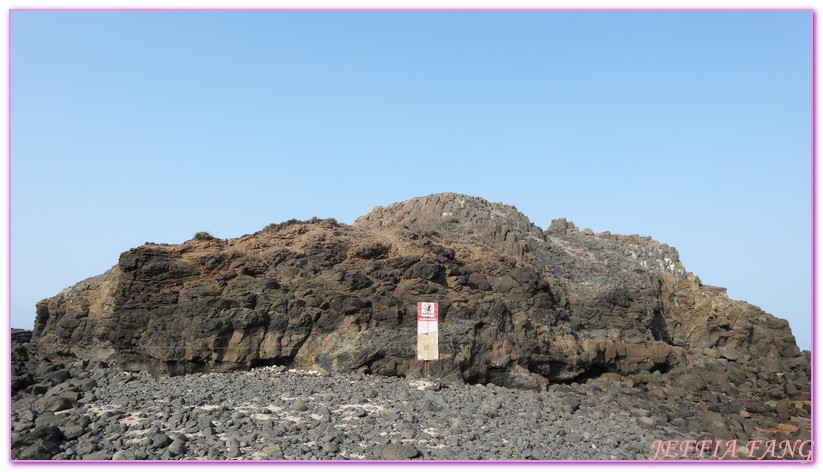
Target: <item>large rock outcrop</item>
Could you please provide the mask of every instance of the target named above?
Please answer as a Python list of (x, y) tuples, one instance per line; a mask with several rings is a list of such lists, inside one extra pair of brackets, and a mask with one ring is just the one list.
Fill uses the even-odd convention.
[(730, 363), (751, 366), (762, 377), (794, 372), (801, 377), (808, 375), (808, 357), (800, 354), (787, 322), (744, 302), (730, 300), (722, 288), (706, 286), (684, 268), (675, 249), (645, 237), (583, 231), (561, 218), (543, 230), (513, 207), (469, 196), (447, 193), (418, 198), (375, 209), (348, 226), (331, 220), (293, 221), (272, 225), (252, 235), (224, 240), (202, 234), (180, 245), (148, 244), (123, 253), (114, 268), (38, 303), (31, 350), (41, 356), (73, 355), (118, 363), (123, 369), (165, 374), (232, 370), (274, 364), (331, 372), (351, 370), (390, 375), (419, 376), (421, 365), (416, 359), (416, 302), (430, 300), (440, 302), (440, 360), (431, 371), (445, 379), (534, 387), (542, 383), (578, 380), (608, 372), (631, 374)]

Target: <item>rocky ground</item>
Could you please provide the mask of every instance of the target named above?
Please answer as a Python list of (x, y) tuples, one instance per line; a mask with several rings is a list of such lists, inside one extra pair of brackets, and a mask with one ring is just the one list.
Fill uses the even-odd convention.
[[(799, 400), (759, 401), (755, 397), (726, 395), (727, 386), (710, 384), (684, 373), (647, 373), (633, 376), (603, 375), (583, 383), (553, 384), (544, 389), (521, 390), (492, 385), (441, 384), (431, 379), (412, 379), (355, 373), (327, 375), (270, 366), (245, 372), (194, 374), (174, 377), (153, 377), (145, 373), (129, 373), (98, 363), (75, 359), (33, 362), (19, 343), (15, 347), (12, 453), (14, 459), (95, 460), (370, 460), (585, 460), (645, 460), (659, 453), (659, 440), (738, 439), (734, 453), (723, 458), (745, 458), (747, 442), (756, 439), (798, 446), (809, 437), (809, 401)], [(807, 392), (796, 391), (793, 398), (809, 397)], [(797, 451), (783, 459), (802, 459)], [(710, 460), (714, 442), (703, 457)], [(783, 391), (796, 388), (786, 380)]]
[[(77, 283), (38, 303), (33, 332), (13, 332), (13, 457), (21, 459), (584, 459), (803, 459), (810, 447), (811, 353), (799, 350), (788, 322), (745, 302), (732, 300), (723, 288), (705, 285), (682, 265), (677, 250), (646, 236), (596, 233), (559, 217), (543, 230), (512, 206), (445, 192), (378, 207), (349, 225), (331, 219), (289, 220), (237, 238), (221, 239), (202, 232), (182, 244), (147, 243), (124, 252), (108, 272)], [(418, 388), (422, 370), (416, 355), (417, 305), (421, 300), (439, 303), (439, 359), (429, 372), (442, 386)]]

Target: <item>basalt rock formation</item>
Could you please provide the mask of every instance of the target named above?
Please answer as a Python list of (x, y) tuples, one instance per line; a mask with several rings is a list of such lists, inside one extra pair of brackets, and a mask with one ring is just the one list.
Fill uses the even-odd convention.
[(707, 286), (684, 268), (675, 249), (650, 238), (583, 231), (564, 219), (554, 220), (548, 228), (540, 229), (514, 207), (447, 192), (376, 208), (349, 226), (330, 220), (292, 221), (271, 225), (256, 233), (226, 240), (203, 234), (179, 245), (147, 244), (123, 253), (115, 266), (106, 273), (81, 282), (39, 303), (30, 351), (42, 357), (73, 356), (116, 363), (121, 369), (173, 375), (193, 372), (226, 371), (276, 364), (324, 372), (349, 371), (414, 377), (420, 375), (421, 365), (416, 359), (416, 302), (439, 301), (441, 360), (432, 366), (432, 374), (446, 380), (533, 388), (545, 383), (578, 381), (608, 372), (639, 378), (653, 371), (683, 373), (684, 386), (728, 382), (771, 388), (780, 378), (808, 379), (808, 354), (799, 352), (787, 322), (744, 302), (731, 300), (722, 288)]

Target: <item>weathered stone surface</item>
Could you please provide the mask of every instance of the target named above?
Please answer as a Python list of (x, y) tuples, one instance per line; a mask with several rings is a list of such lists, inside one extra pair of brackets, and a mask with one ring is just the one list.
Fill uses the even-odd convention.
[(50, 459), (56, 454), (60, 452), (59, 444), (65, 439), (61, 431), (57, 426), (51, 425), (45, 425), (36, 427), (23, 433), (20, 437), (12, 441), (13, 458), (23, 460), (35, 460)]
[(33, 403), (33, 408), (37, 413), (52, 412), (57, 412), (69, 409), (74, 406), (74, 402), (68, 398), (61, 396), (44, 396)]
[(111, 460), (119, 461), (123, 461), (134, 460), (134, 455), (130, 453), (127, 451), (120, 450), (115, 452), (114, 453), (111, 458)]
[[(202, 236), (178, 245), (149, 244), (124, 252), (114, 268), (38, 303), (32, 344), (40, 356), (76, 355), (90, 362), (113, 362), (124, 370), (166, 374), (235, 370), (273, 364), (329, 372), (350, 371), (420, 378), (422, 365), (416, 360), (416, 302), (427, 299), (440, 302), (440, 361), (432, 365), (431, 374), (443, 380), (537, 388), (547, 383), (579, 381), (608, 371), (625, 375), (684, 367), (756, 362), (765, 382), (780, 385), (780, 395), (786, 395), (777, 375), (792, 371), (806, 379), (809, 361), (797, 348), (787, 322), (746, 303), (729, 299), (723, 288), (707, 286), (684, 268), (675, 249), (646, 237), (581, 231), (572, 223), (558, 218), (544, 231), (513, 207), (473, 197), (447, 193), (417, 198), (373, 210), (348, 226), (329, 220), (293, 221), (272, 225), (254, 234), (226, 240)], [(32, 382), (21, 372), (14, 384), (19, 389)], [(46, 384), (66, 380), (55, 370)]]
[(412, 444), (405, 443), (401, 444), (388, 444), (377, 450), (379, 459), (384, 460), (402, 460), (411, 459), (419, 455), (419, 452)]
[(722, 415), (713, 411), (707, 411), (700, 415), (700, 423), (703, 428), (712, 438), (725, 439), (729, 439), (733, 438), (733, 434), (729, 431), (729, 421)]

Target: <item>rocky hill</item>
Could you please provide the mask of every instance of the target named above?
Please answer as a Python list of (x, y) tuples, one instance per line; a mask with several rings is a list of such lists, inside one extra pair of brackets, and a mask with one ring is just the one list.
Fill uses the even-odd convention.
[[(809, 460), (811, 430), (810, 352), (799, 352), (787, 322), (744, 302), (731, 300), (722, 288), (707, 286), (683, 267), (675, 249), (646, 237), (591, 232), (560, 218), (541, 230), (513, 207), (447, 192), (374, 209), (348, 226), (330, 220), (288, 221), (239, 238), (220, 240), (202, 232), (181, 245), (147, 244), (123, 253), (115, 267), (38, 303), (34, 332), (12, 332), (12, 456), (16, 459), (216, 459), (239, 458), (300, 459), (569, 459), (718, 458)], [(416, 302), (437, 301), (440, 305), (440, 359), (430, 369), (436, 390), (420, 391), (421, 363), (416, 360)], [(729, 449), (703, 456), (694, 450), (672, 455), (660, 446), (668, 441), (705, 441)]]
[(275, 364), (324, 372), (347, 371), (416, 377), (422, 367), (416, 359), (416, 303), (425, 299), (440, 302), (441, 358), (432, 372), (447, 380), (529, 387), (583, 379), (606, 372), (632, 374), (718, 361), (793, 364), (803, 359), (786, 322), (744, 302), (730, 300), (722, 288), (707, 286), (684, 268), (675, 249), (646, 237), (582, 231), (564, 219), (555, 220), (543, 231), (513, 207), (469, 196), (444, 193), (379, 207), (347, 226), (331, 220), (293, 221), (271, 225), (256, 233), (224, 241), (203, 233), (180, 245), (148, 244), (123, 253), (114, 268), (38, 303), (32, 344), (41, 356), (77, 355), (85, 358), (113, 361), (126, 370), (165, 374), (244, 369)]

